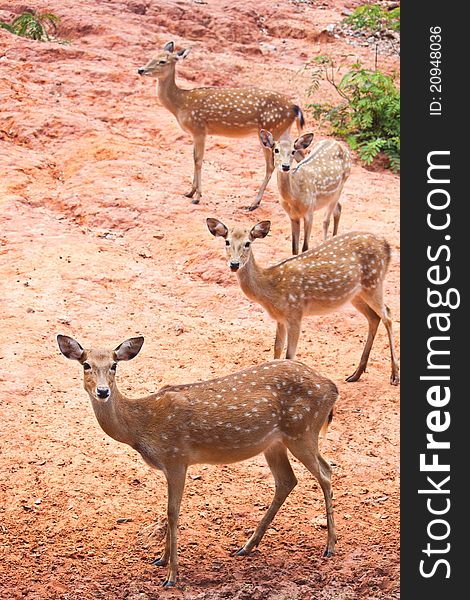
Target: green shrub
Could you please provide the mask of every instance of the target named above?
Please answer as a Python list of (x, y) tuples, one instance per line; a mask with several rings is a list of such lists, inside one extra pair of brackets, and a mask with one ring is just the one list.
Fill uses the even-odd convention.
[[(336, 90), (342, 101), (335, 105), (318, 104), (314, 103), (307, 106), (312, 110), (314, 118), (322, 118), (330, 122), (333, 135), (345, 138), (351, 147), (358, 151), (359, 158), (369, 166), (376, 156), (382, 153), (388, 157), (388, 166), (394, 172), (400, 171), (400, 93), (395, 83), (395, 76), (389, 76), (378, 70), (363, 69), (360, 64), (355, 64), (341, 79), (338, 85), (335, 81), (335, 66), (329, 57), (319, 57), (315, 60), (320, 64), (326, 79)], [(310, 94), (318, 89), (319, 81), (318, 76), (319, 68), (313, 71), (313, 84), (309, 90)]]
[(60, 21), (59, 17), (51, 13), (39, 13), (27, 11), (18, 16), (9, 24), (0, 21), (0, 27), (16, 35), (40, 41), (47, 40), (51, 40), (51, 35), (57, 31), (57, 26)]
[(354, 29), (360, 30), (364, 29), (373, 32), (379, 31), (383, 29), (390, 29), (396, 31), (400, 31), (400, 6), (389, 11), (377, 4), (367, 4), (358, 7), (343, 21)]

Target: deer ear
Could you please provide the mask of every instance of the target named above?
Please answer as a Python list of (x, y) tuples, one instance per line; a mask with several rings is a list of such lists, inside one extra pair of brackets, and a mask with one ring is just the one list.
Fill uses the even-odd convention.
[(228, 234), (228, 229), (223, 223), (216, 219), (212, 218), (207, 218), (206, 220), (207, 226), (209, 230), (212, 235), (221, 237), (226, 238)]
[(307, 148), (312, 142), (314, 137), (314, 133), (308, 133), (301, 135), (294, 143), (294, 149), (297, 150), (302, 150)]
[(259, 137), (262, 145), (267, 148), (272, 149), (274, 146), (274, 139), (273, 135), (269, 131), (262, 129), (261, 129), (259, 133)]
[(163, 51), (172, 52), (170, 53), (174, 52), (174, 42), (172, 41), (167, 43), (166, 43), (163, 49), (165, 50)]
[(117, 361), (127, 361), (133, 359), (140, 351), (144, 342), (144, 336), (140, 336), (138, 337), (130, 338), (119, 345), (114, 351), (114, 359)]
[(184, 49), (179, 51), (175, 53), (175, 57), (177, 60), (181, 60), (187, 57), (191, 50), (190, 46), (189, 48)]
[(57, 337), (57, 342), (60, 350), (63, 355), (67, 358), (71, 360), (76, 360), (81, 362), (84, 357), (85, 352), (81, 345), (74, 339), (72, 337), (59, 334)]
[(262, 221), (255, 225), (251, 230), (249, 235), (252, 241), (257, 238), (264, 238), (269, 232), (272, 223), (268, 220), (266, 221)]

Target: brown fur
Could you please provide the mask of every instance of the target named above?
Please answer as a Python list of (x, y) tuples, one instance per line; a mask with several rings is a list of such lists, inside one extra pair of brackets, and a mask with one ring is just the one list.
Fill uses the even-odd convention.
[[(207, 87), (184, 89), (177, 86), (175, 79), (175, 68), (177, 61), (187, 56), (189, 50), (175, 51), (173, 43), (169, 43), (159, 54), (138, 70), (140, 74), (158, 79), (158, 96), (163, 106), (173, 113), (182, 129), (193, 136), (194, 148), (194, 173), (192, 189), (185, 195), (194, 199), (193, 203), (198, 203), (202, 195), (201, 172), (206, 136), (214, 134), (230, 137), (239, 137), (258, 133), (261, 128), (268, 128), (280, 136), (287, 133), (295, 120), (300, 131), (304, 121), (301, 109), (285, 96), (277, 92), (257, 88)], [(250, 208), (255, 209), (259, 204), (273, 171), (271, 152), (265, 152), (266, 171), (265, 178), (258, 192), (256, 199)]]
[[(149, 465), (164, 472), (168, 485), (168, 525), (164, 554), (155, 564), (169, 567), (165, 586), (175, 585), (178, 570), (177, 547), (177, 524), (187, 468), (190, 464), (203, 463), (224, 464), (244, 460), (263, 452), (275, 479), (276, 489), (273, 501), (259, 525), (239, 553), (247, 554), (259, 544), (269, 524), (286, 498), (297, 482), (287, 456), (287, 448), (311, 471), (322, 487), (326, 504), (328, 527), (327, 556), (334, 552), (336, 537), (334, 524), (330, 478), (332, 469), (318, 451), (319, 432), (331, 412), (338, 395), (337, 388), (332, 381), (298, 361), (272, 361), (222, 377), (196, 383), (162, 387), (157, 393), (134, 399), (125, 397), (117, 388), (114, 369), (116, 361), (132, 359), (140, 350), (144, 338), (131, 338), (113, 350), (85, 350), (72, 337), (58, 335), (60, 351), (68, 358), (76, 360), (84, 366), (84, 384), (100, 426), (109, 436), (134, 448)], [(99, 391), (108, 393), (100, 398)]]
[(271, 150), (276, 171), (278, 187), (281, 198), (281, 204), (290, 218), (292, 233), (292, 254), (299, 254), (300, 226), (302, 219), (304, 226), (304, 236), (302, 252), (307, 250), (312, 227), (314, 211), (325, 209), (323, 224), (323, 239), (327, 238), (331, 216), (334, 216), (333, 237), (337, 234), (341, 212), (341, 205), (339, 201), (343, 187), (350, 173), (351, 161), (349, 152), (344, 145), (334, 140), (321, 140), (314, 145), (309, 155), (294, 168), (294, 160), (297, 151), (307, 149), (313, 140), (313, 133), (304, 134), (293, 142), (287, 139), (278, 141), (269, 131), (260, 130), (260, 138), (263, 146)]
[(261, 222), (250, 230), (238, 227), (229, 229), (216, 219), (207, 219), (208, 227), (212, 234), (224, 237), (228, 243), (226, 250), (230, 265), (238, 264), (237, 277), (241, 288), (248, 298), (261, 304), (277, 324), (274, 358), (280, 358), (286, 341), (287, 345), (286, 358), (294, 359), (300, 332), (301, 319), (307, 315), (318, 315), (334, 311), (350, 301), (369, 321), (369, 333), (358, 368), (347, 380), (357, 381), (366, 368), (369, 355), (380, 319), (387, 329), (390, 347), (392, 371), (390, 382), (394, 385), (399, 383), (398, 364), (395, 354), (390, 310), (383, 301), (383, 284), (390, 259), (390, 246), (385, 239), (366, 232), (350, 232), (325, 241), (313, 249), (269, 267), (261, 267), (256, 263), (252, 250), (251, 242), (257, 237), (264, 237), (269, 232), (269, 221)]

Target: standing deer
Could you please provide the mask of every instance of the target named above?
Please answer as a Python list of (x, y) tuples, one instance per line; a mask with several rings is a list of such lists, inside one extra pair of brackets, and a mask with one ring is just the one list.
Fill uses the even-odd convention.
[(345, 380), (351, 382), (357, 381), (365, 370), (379, 323), (383, 322), (387, 331), (390, 345), (392, 369), (390, 383), (396, 386), (399, 382), (399, 371), (395, 353), (390, 310), (383, 302), (383, 284), (391, 256), (390, 246), (385, 239), (369, 233), (353, 232), (337, 236), (304, 253), (283, 261), (267, 268), (260, 267), (256, 262), (251, 247), (252, 241), (267, 236), (271, 225), (270, 221), (263, 221), (254, 226), (251, 230), (237, 227), (230, 230), (218, 219), (208, 218), (207, 225), (211, 234), (225, 239), (229, 268), (236, 273), (241, 288), (247, 297), (261, 304), (277, 323), (274, 351), (274, 359), (280, 358), (287, 338), (286, 359), (294, 359), (303, 316), (323, 314), (334, 311), (348, 301), (367, 318), (369, 326), (368, 335), (357, 370)]
[[(285, 136), (296, 119), (299, 131), (304, 126), (304, 118), (300, 107), (294, 104), (285, 96), (279, 93), (256, 88), (210, 87), (183, 89), (177, 86), (175, 79), (175, 68), (177, 61), (186, 58), (190, 49), (175, 51), (174, 42), (169, 42), (164, 47), (163, 51), (138, 70), (138, 74), (156, 78), (158, 82), (158, 96), (164, 107), (174, 114), (181, 128), (193, 136), (194, 174), (192, 188), (186, 195), (197, 205), (202, 197), (201, 172), (206, 136), (214, 134), (230, 137), (241, 137), (256, 133), (261, 129), (270, 129), (276, 137)], [(254, 210), (259, 206), (265, 189), (274, 169), (271, 152), (268, 148), (263, 148), (266, 165), (265, 177), (255, 200), (248, 210)], [(302, 158), (304, 154), (300, 153), (295, 158)]]
[(118, 390), (115, 377), (118, 362), (132, 359), (139, 353), (144, 341), (143, 336), (128, 339), (113, 350), (99, 349), (84, 350), (78, 342), (69, 336), (57, 335), (59, 349), (66, 357), (82, 364), (84, 372), (84, 384), (100, 426), (109, 436), (134, 448), (150, 466), (163, 471), (168, 485), (168, 522), (164, 553), (154, 564), (169, 567), (164, 587), (174, 586), (177, 578), (177, 526), (188, 465), (203, 463), (224, 464), (245, 460), (263, 452), (275, 479), (275, 494), (270, 506), (254, 532), (237, 554), (246, 556), (258, 545), (272, 520), (297, 482), (288, 458), (287, 449), (307, 467), (320, 483), (326, 504), (328, 534), (325, 555), (330, 557), (334, 552), (336, 537), (333, 515), (330, 466), (318, 451), (318, 438), (321, 431), (325, 431), (332, 417), (333, 406), (338, 396), (337, 388), (333, 382), (300, 362), (288, 361), (273, 361), (220, 378), (186, 385), (164, 386), (156, 393), (137, 399), (129, 399)]
[(345, 182), (349, 176), (351, 165), (350, 153), (344, 145), (334, 140), (321, 140), (313, 146), (311, 153), (294, 168), (292, 166), (294, 156), (298, 151), (302, 151), (309, 147), (313, 139), (313, 133), (306, 133), (293, 142), (287, 139), (276, 141), (272, 133), (263, 129), (258, 133), (263, 147), (272, 151), (274, 166), (277, 170), (277, 182), (281, 198), (281, 204), (291, 220), (293, 254), (299, 254), (300, 220), (304, 219), (304, 236), (302, 252), (307, 251), (313, 220), (313, 213), (318, 210), (325, 209), (323, 224), (323, 239), (327, 239), (331, 215), (334, 216), (333, 237), (337, 234), (341, 212), (340, 196)]

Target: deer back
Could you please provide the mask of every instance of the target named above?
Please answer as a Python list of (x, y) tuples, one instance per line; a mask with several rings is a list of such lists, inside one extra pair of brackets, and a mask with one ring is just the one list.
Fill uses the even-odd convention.
[(293, 171), (291, 176), (295, 185), (304, 191), (312, 191), (318, 194), (330, 194), (336, 191), (344, 182), (350, 174), (351, 161), (349, 152), (344, 145), (334, 140), (327, 139), (317, 142), (313, 147), (310, 153), (305, 159), (301, 161)]
[(269, 127), (280, 134), (290, 127), (293, 122), (297, 117), (297, 107), (285, 95), (255, 88), (222, 88), (198, 88), (191, 90), (184, 90), (177, 115), (178, 120), (183, 128), (192, 132), (200, 131), (209, 134), (216, 134), (232, 137), (243, 136), (250, 132)]
[(390, 260), (390, 246), (384, 238), (366, 232), (350, 232), (327, 240), (316, 247), (304, 253), (288, 259), (264, 270), (263, 276), (265, 283), (259, 286), (259, 291), (262, 296), (257, 298), (275, 319), (291, 313), (320, 314), (324, 311), (329, 312), (335, 307), (347, 302), (359, 292), (361, 288), (371, 289), (381, 284), (385, 276)]
[(328, 416), (337, 395), (336, 387), (330, 380), (298, 361), (273, 361), (223, 377), (203, 382), (162, 388), (156, 395), (138, 402), (140, 409), (147, 417), (138, 419), (139, 435), (134, 446), (148, 462), (159, 468), (175, 460), (189, 464), (202, 463), (227, 463), (240, 461), (260, 453), (275, 441), (288, 437), (295, 439), (310, 430), (312, 436), (317, 435)]

